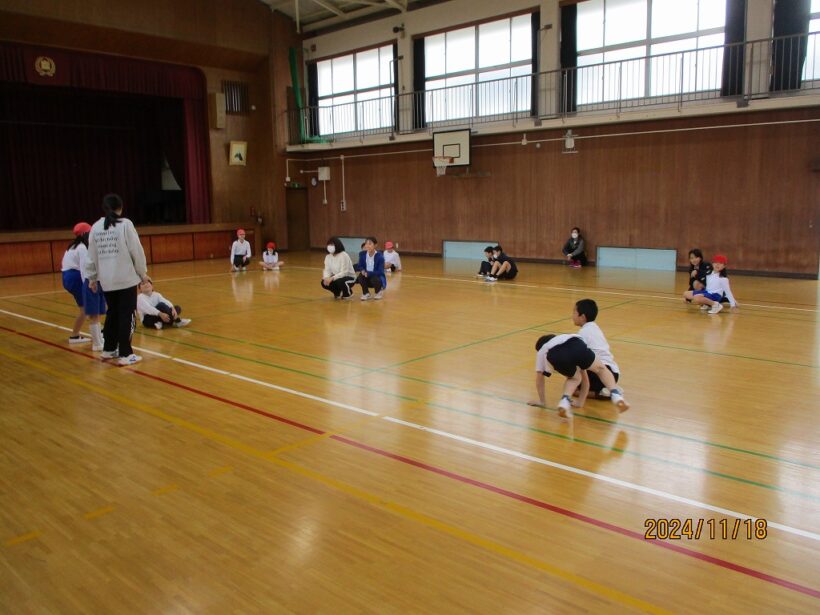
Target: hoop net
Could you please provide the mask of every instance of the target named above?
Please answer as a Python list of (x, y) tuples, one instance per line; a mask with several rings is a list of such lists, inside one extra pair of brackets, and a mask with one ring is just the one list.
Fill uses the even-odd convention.
[(433, 156), (432, 158), (434, 166), (435, 167), (437, 176), (442, 176), (446, 174), (446, 170), (449, 165), (453, 163), (454, 160), (453, 157), (445, 156)]

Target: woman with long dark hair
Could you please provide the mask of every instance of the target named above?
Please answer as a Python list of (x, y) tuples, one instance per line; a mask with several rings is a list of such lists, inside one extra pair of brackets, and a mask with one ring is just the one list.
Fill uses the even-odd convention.
[(96, 293), (98, 281), (102, 287), (108, 307), (106, 318), (103, 330), (104, 346), (101, 359), (105, 360), (118, 358), (119, 365), (131, 365), (141, 361), (141, 357), (133, 353), (131, 339), (135, 325), (135, 314), (137, 299), (137, 286), (142, 281), (148, 280), (145, 254), (133, 223), (122, 215), (124, 205), (122, 200), (117, 194), (107, 194), (103, 199), (104, 216), (93, 225), (89, 234), (88, 256), (85, 267), (90, 289)]

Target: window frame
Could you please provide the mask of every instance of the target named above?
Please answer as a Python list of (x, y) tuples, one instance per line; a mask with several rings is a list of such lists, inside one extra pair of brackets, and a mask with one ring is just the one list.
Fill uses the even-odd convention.
[[(309, 64), (314, 64), (318, 75), (320, 63), (348, 57), (352, 57), (353, 69), (353, 89), (321, 95), (317, 87), (316, 97), (319, 120), (319, 136), (372, 131), (382, 131), (386, 129), (396, 130), (396, 104), (398, 93), (398, 82), (396, 77), (397, 67), (397, 39), (391, 39), (382, 42), (310, 60)], [(390, 74), (390, 82), (386, 84), (378, 83), (374, 86), (363, 88), (357, 88), (358, 74), (358, 54), (375, 50), (379, 51), (388, 46), (391, 50), (392, 57), (387, 63), (391, 65)], [(360, 126), (360, 103), (365, 103), (386, 98), (381, 96), (359, 100), (359, 95), (380, 91), (387, 89), (391, 89), (390, 104), (389, 122), (376, 127), (366, 128)], [(321, 123), (322, 109), (332, 109), (337, 105), (322, 106), (322, 101), (349, 96), (353, 97), (352, 103), (343, 103), (353, 105), (353, 129), (340, 131), (332, 124), (332, 131), (323, 131)], [(379, 66), (381, 66), (381, 57), (379, 53)], [(331, 84), (332, 82), (332, 63), (331, 65)]]
[[(474, 68), (450, 72), (446, 72), (446, 59), (445, 63), (445, 72), (434, 76), (424, 75), (424, 96), (428, 103), (425, 107), (425, 123), (435, 124), (473, 117), (491, 117), (495, 115), (524, 114), (531, 115), (531, 94), (526, 97), (527, 103), (526, 109), (515, 109), (511, 107), (508, 111), (481, 114), (481, 88), (496, 81), (510, 80), (512, 87), (517, 88), (517, 81), (525, 78), (529, 80), (537, 63), (537, 58), (530, 56), (529, 60), (521, 60), (481, 67), (480, 60), (479, 30), (482, 25), (506, 21), (512, 26), (512, 18), (527, 16), (531, 24), (532, 15), (540, 11), (538, 6), (531, 7), (459, 24), (414, 35), (413, 40), (421, 39), (425, 40), (431, 36), (445, 35), (445, 54), (446, 52), (446, 33), (472, 28), (474, 33)], [(465, 87), (467, 85), (475, 90), (470, 112), (466, 115), (450, 116), (449, 105), (445, 104), (444, 117), (430, 117), (431, 112), (429, 102), (430, 93), (450, 87)], [(518, 75), (482, 81), (480, 75), (506, 69), (511, 70), (529, 65), (528, 75)], [(459, 85), (428, 89), (427, 83), (462, 78), (472, 76), (472, 81)], [(534, 34), (530, 25), (530, 40)], [(516, 85), (512, 85), (514, 79)]]
[[(578, 102), (579, 107), (590, 105), (606, 104), (619, 100), (656, 98), (670, 96), (679, 96), (709, 91), (720, 90), (720, 84), (717, 88), (699, 89), (683, 89), (670, 94), (653, 94), (652, 75), (653, 77), (652, 59), (671, 54), (696, 53), (715, 48), (715, 45), (701, 48), (697, 47), (685, 50), (652, 55), (652, 48), (657, 45), (690, 39), (698, 39), (720, 34), (724, 34), (724, 46), (726, 29), (725, 18), (723, 26), (697, 30), (652, 38), (652, 16), (654, 0), (646, 0), (646, 26), (644, 38), (631, 41), (581, 50), (577, 51), (577, 64), (579, 71), (583, 68), (580, 64), (580, 58), (593, 55), (600, 55), (605, 58), (607, 53), (640, 47), (645, 49), (643, 72), (644, 76), (643, 90), (642, 95), (635, 97), (609, 99), (605, 97), (588, 102)], [(602, 34), (602, 42), (606, 42), (606, 9), (608, 0), (602, 0), (603, 11)], [(700, 18), (700, 3), (708, 0), (698, 0), (698, 27)], [(600, 92), (607, 92), (607, 86), (602, 84)], [(698, 83), (696, 63), (694, 83)], [(610, 64), (605, 60), (602, 64)]]

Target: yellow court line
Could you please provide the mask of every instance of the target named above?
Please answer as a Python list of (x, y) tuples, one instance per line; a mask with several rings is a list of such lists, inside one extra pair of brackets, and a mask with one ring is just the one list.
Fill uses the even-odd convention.
[(5, 541), (6, 546), (12, 546), (23, 543), (36, 538), (40, 537), (40, 532), (36, 531), (31, 532), (14, 537)]
[(158, 496), (179, 490), (179, 486), (175, 484), (171, 484), (155, 489), (152, 493), (153, 495)]
[(217, 468), (208, 472), (208, 477), (216, 477), (228, 473), (232, 472), (234, 470), (233, 466), (225, 466), (223, 467)]
[(291, 444), (283, 446), (279, 448), (268, 451), (267, 454), (271, 456), (276, 456), (286, 452), (291, 451), (311, 445), (330, 438), (335, 433), (331, 432), (327, 432), (323, 434), (314, 435)]
[(615, 589), (590, 580), (489, 539), (451, 525), (397, 503), (384, 500), (379, 496), (318, 472), (278, 458), (269, 452), (257, 449), (245, 443), (147, 405), (88, 383), (83, 380), (13, 353), (0, 349), (0, 355), (27, 366), (108, 398), (121, 404), (190, 431), (252, 457), (266, 461), (377, 507), (464, 541), (506, 558), (539, 570), (620, 604), (632, 607), (652, 614), (666, 614), (670, 612), (650, 603)]
[(83, 515), (86, 520), (91, 520), (99, 517), (114, 511), (116, 509), (112, 506), (108, 506), (97, 510), (88, 512)]

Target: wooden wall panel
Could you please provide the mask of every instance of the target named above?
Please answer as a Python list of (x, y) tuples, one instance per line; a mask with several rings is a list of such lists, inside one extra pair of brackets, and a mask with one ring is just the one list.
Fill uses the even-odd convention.
[(194, 259), (197, 260), (229, 258), (232, 243), (234, 239), (234, 233), (227, 231), (215, 231), (217, 232), (199, 233), (194, 235)]
[[(562, 154), (560, 140), (534, 144), (539, 139), (561, 139), (562, 131), (528, 133), (528, 145), (513, 144), (484, 147), (476, 146), (518, 141), (519, 135), (473, 137), (471, 177), (459, 177), (466, 169), (450, 169), (446, 177), (436, 178), (428, 152), (344, 159), (347, 211), (340, 212), (341, 165), (337, 158), (327, 160), (333, 180), (327, 183), (329, 205), (322, 205), (322, 187), (308, 188), (312, 247), (321, 248), (329, 235), (369, 236), (400, 241), (403, 251), (440, 253), (442, 240), (497, 238), (512, 256), (536, 259), (561, 259), (561, 248), (572, 226), (581, 226), (594, 259), (596, 245), (677, 249), (679, 265), (685, 265), (688, 249), (699, 246), (707, 255), (726, 253), (732, 269), (758, 272), (818, 274), (820, 174), (811, 170), (820, 140), (820, 128), (818, 108), (810, 108), (577, 128), (577, 154)], [(420, 149), (415, 145), (348, 150), (356, 154)], [(799, 121), (804, 123), (763, 125), (770, 122)], [(304, 167), (316, 168), (318, 156)]]
[(52, 271), (58, 272), (61, 271), (62, 265), (62, 258), (68, 246), (71, 242), (71, 240), (65, 240), (63, 241), (55, 240), (50, 242), (40, 242), (36, 245), (40, 245), (42, 249), (50, 249), (51, 253)]
[[(0, 276), (7, 276), (46, 273), (52, 272), (53, 266), (50, 242), (39, 242), (35, 243), (27, 242), (25, 243), (10, 243), (0, 244)], [(62, 250), (59, 256), (62, 257)], [(58, 272), (60, 267), (58, 262)]]
[(182, 233), (170, 235), (157, 235), (151, 236), (151, 242), (152, 262), (156, 264), (161, 263), (192, 260), (194, 259), (193, 240), (193, 235), (189, 233)]
[(144, 235), (140, 235), (140, 241), (144, 251), (146, 259), (147, 264), (151, 264), (153, 261), (152, 256), (151, 241), (151, 237)]

